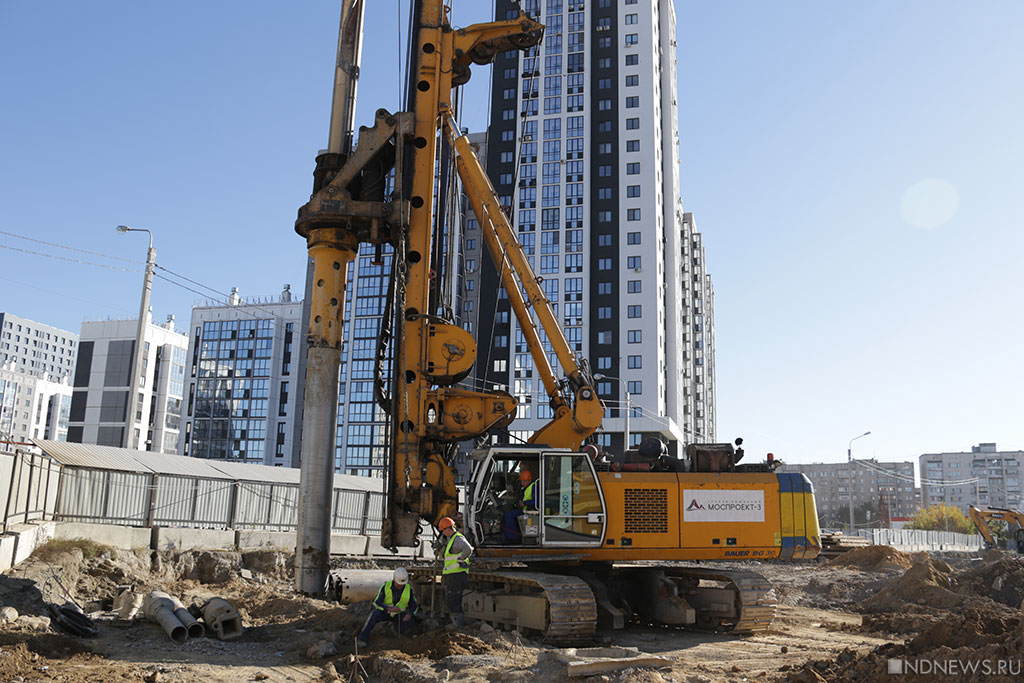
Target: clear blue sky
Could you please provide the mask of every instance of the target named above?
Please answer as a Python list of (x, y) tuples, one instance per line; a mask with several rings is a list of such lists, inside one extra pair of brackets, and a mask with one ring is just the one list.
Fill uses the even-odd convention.
[[(1024, 222), (1024, 4), (1012, 0), (825, 3), (817, 1), (678, 2), (682, 195), (703, 233), (716, 289), (719, 437), (744, 436), (753, 454), (770, 450), (790, 461), (839, 461), (853, 435), (874, 432), (855, 444), (855, 456), (903, 459), (938, 450), (966, 450), (979, 441), (996, 441), (1004, 448), (1024, 448), (1022, 339)], [(309, 197), (314, 156), (326, 142), (339, 2), (54, 2), (0, 1), (0, 132), (0, 230), (122, 258), (143, 260), (146, 236), (113, 232), (119, 222), (153, 229), (160, 265), (223, 292), (239, 286), (243, 296), (275, 296), (285, 282), (302, 291), (305, 248), (292, 229), (296, 209)], [(141, 275), (0, 249), (0, 309), (75, 331), (84, 319), (136, 316)], [(399, 105), (400, 1), (370, 1), (358, 121), (368, 125), (374, 109)], [(174, 312), (182, 326), (199, 295), (157, 279), (152, 297), (155, 320)], [(486, 125), (488, 69), (476, 69), (462, 122), (476, 131)], [(0, 245), (133, 269), (139, 266), (0, 235)], [(458, 25), (490, 19), (488, 3), (460, 1), (454, 6)]]

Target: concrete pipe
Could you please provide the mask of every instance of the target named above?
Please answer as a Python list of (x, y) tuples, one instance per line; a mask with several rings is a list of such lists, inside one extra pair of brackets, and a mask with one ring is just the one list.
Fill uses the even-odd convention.
[(384, 582), (392, 579), (393, 574), (392, 570), (374, 570), (340, 569), (330, 571), (328, 583), (329, 592), (339, 603), (350, 604), (375, 599), (379, 590)]
[(149, 621), (159, 624), (173, 641), (180, 644), (185, 642), (189, 635), (188, 629), (174, 613), (176, 601), (168, 594), (158, 591), (153, 591), (146, 595), (143, 607), (145, 615)]
[(174, 609), (174, 616), (186, 627), (189, 638), (202, 638), (205, 634), (205, 629), (202, 623), (196, 620), (179, 601), (175, 599), (179, 606)]
[(228, 601), (222, 598), (216, 597), (210, 599), (199, 608), (206, 626), (221, 640), (228, 640), (241, 636), (243, 632), (243, 627), (240, 614)]

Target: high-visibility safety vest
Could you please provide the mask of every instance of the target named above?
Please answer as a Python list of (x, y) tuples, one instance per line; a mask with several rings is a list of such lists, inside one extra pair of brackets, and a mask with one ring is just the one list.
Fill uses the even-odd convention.
[(534, 487), (536, 482), (531, 482), (526, 488), (523, 493), (523, 502), (524, 506), (528, 505), (533, 504), (533, 495)]
[(456, 538), (465, 538), (461, 533), (457, 532), (450, 537), (444, 552), (444, 566), (442, 574), (451, 574), (459, 572), (468, 572), (468, 568), (461, 567), (458, 565), (460, 553), (452, 553), (451, 548)]
[(411, 595), (411, 588), (408, 583), (404, 585), (401, 595), (396, 605), (394, 600), (393, 587), (393, 581), (386, 581), (384, 585), (384, 600), (388, 606), (395, 606), (404, 612), (408, 607)]

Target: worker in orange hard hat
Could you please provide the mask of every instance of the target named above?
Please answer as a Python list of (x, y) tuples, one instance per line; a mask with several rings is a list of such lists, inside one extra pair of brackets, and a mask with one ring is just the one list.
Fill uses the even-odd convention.
[(536, 498), (534, 494), (535, 488), (535, 484), (531, 471), (524, 469), (520, 475), (520, 481), (523, 488), (521, 501), (523, 510), (537, 510)]
[(469, 558), (473, 551), (473, 547), (469, 543), (465, 536), (456, 530), (454, 520), (449, 517), (443, 517), (438, 521), (437, 526), (446, 540), (443, 553), (444, 564), (442, 574), (447, 604), (452, 625), (458, 627), (465, 625), (465, 619), (462, 602), (464, 589), (468, 580)]

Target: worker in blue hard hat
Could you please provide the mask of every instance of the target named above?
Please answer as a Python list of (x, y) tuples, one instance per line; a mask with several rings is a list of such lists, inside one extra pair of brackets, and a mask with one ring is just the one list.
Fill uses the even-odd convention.
[(384, 582), (373, 602), (373, 609), (358, 636), (357, 644), (361, 647), (367, 647), (370, 633), (377, 624), (383, 621), (391, 621), (399, 636), (413, 627), (416, 622), (416, 614), (419, 608), (409, 581), (408, 571), (402, 567), (395, 569), (391, 580)]

